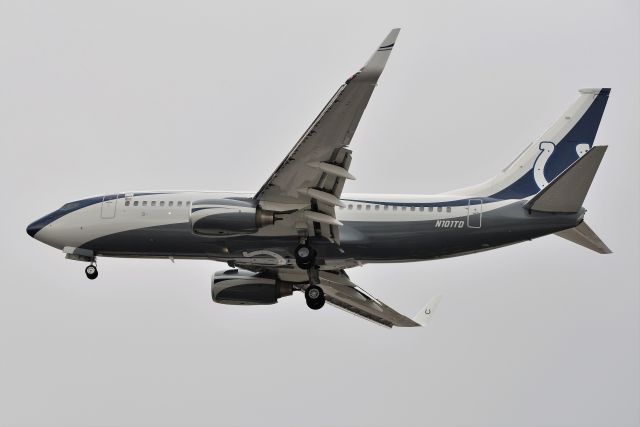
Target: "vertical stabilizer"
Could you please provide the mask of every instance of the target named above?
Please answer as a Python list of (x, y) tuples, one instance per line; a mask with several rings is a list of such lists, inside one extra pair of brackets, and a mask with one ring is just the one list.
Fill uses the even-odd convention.
[(479, 185), (454, 191), (447, 194), (470, 196), (488, 197), (500, 199), (519, 199), (531, 197), (545, 188), (566, 169), (584, 155), (592, 148), (610, 93), (610, 88), (597, 88), (593, 89), (581, 89), (579, 97), (556, 121), (552, 126), (531, 144), (499, 174), (490, 180)]

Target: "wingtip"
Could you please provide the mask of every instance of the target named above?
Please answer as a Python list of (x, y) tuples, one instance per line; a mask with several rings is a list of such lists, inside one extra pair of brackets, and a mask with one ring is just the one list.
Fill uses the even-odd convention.
[(610, 94), (611, 88), (583, 88), (578, 91), (582, 94), (604, 95), (608, 96)]
[(442, 295), (438, 295), (431, 298), (423, 308), (416, 314), (412, 320), (417, 323), (421, 326), (426, 326), (433, 317), (437, 307), (441, 300), (443, 296)]
[(395, 43), (396, 40), (400, 31), (400, 28), (393, 28), (388, 34), (380, 45), (378, 49), (391, 49)]

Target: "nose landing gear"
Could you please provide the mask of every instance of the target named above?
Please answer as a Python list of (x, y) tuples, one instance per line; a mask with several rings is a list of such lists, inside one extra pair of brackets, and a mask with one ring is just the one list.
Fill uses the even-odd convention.
[(95, 262), (86, 267), (85, 272), (86, 275), (88, 279), (93, 280), (97, 278), (98, 276), (98, 271)]

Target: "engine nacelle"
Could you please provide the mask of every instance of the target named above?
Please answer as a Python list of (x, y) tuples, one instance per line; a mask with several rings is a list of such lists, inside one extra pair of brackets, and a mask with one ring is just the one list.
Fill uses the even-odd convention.
[(274, 212), (264, 210), (257, 206), (257, 202), (252, 200), (220, 199), (199, 200), (192, 204), (190, 216), (192, 231), (196, 234), (211, 236), (223, 236), (249, 234), (255, 233), (260, 228), (264, 226), (273, 224), (275, 220), (274, 216)]
[(215, 273), (212, 278), (212, 298), (214, 302), (225, 304), (240, 305), (264, 305), (275, 304), (279, 298), (291, 295), (293, 291), (293, 283), (282, 281), (274, 277), (268, 277), (261, 273), (254, 273), (243, 270), (234, 269)]

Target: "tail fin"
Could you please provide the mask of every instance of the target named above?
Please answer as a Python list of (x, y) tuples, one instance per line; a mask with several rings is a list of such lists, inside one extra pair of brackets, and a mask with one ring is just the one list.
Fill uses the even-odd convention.
[(522, 199), (534, 195), (544, 188), (567, 168), (586, 153), (593, 146), (595, 138), (610, 92), (608, 87), (598, 89), (581, 89), (579, 97), (559, 119), (539, 138), (533, 142), (497, 176), (487, 182), (477, 186), (455, 191), (450, 194), (472, 195), (502, 199)]
[(525, 206), (526, 209), (543, 212), (568, 213), (575, 213), (580, 210), (599, 166), (606, 151), (607, 146), (596, 146), (581, 158), (574, 163), (531, 199)]
[(574, 228), (554, 233), (563, 238), (601, 254), (609, 254), (613, 252), (606, 245), (584, 221), (581, 224)]

